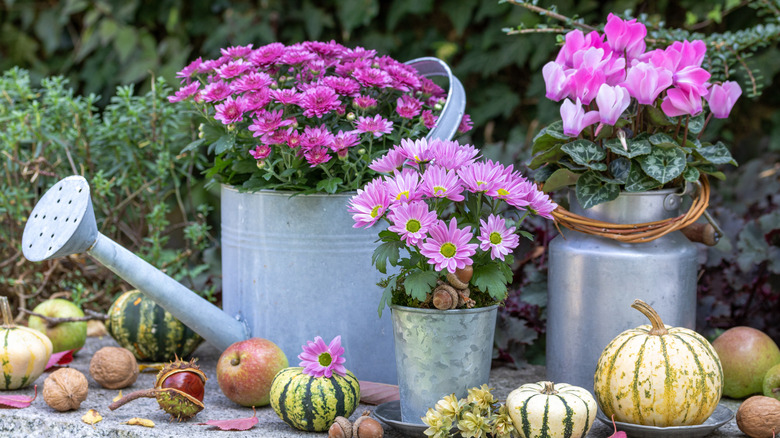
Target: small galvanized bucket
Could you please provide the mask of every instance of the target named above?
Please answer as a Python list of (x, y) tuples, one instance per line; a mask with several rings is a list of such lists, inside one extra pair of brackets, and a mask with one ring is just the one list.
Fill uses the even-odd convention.
[(423, 309), (391, 305), (395, 343), (395, 352), (398, 375), (402, 421), (406, 423), (423, 424), (421, 418), (444, 396), (454, 394), (459, 398), (466, 397), (468, 389), (488, 383), (491, 365), (493, 342), (498, 305), (482, 308), (449, 310)]

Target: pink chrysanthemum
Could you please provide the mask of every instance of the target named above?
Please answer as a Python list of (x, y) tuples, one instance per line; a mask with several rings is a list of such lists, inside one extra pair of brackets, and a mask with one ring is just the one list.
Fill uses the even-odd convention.
[(329, 149), (325, 147), (314, 147), (305, 151), (303, 154), (305, 158), (310, 165), (310, 167), (315, 167), (320, 164), (327, 162), (331, 159), (331, 155), (329, 153)]
[(369, 133), (378, 138), (385, 134), (390, 134), (392, 131), (393, 122), (385, 119), (380, 115), (378, 114), (373, 117), (364, 117), (362, 116), (358, 118), (356, 126), (356, 131), (360, 133)]
[(267, 88), (262, 88), (257, 91), (247, 92), (243, 95), (246, 99), (248, 111), (256, 110), (261, 108), (270, 102), (270, 90)]
[(393, 223), (387, 229), (400, 235), (402, 240), (411, 246), (417, 246), (426, 236), (429, 229), (437, 220), (437, 214), (433, 211), (429, 211), (427, 204), (421, 201), (417, 201), (406, 204), (401, 204), (393, 207), (387, 218)]
[(462, 269), (473, 263), (471, 258), (476, 252), (477, 244), (472, 244), (468, 242), (473, 238), (470, 225), (463, 229), (458, 228), (456, 219), (452, 218), (448, 226), (444, 221), (439, 221), (429, 229), (430, 237), (423, 242), (420, 249), (420, 253), (424, 256), (429, 258), (428, 263), (433, 264), (435, 269), (439, 271), (446, 269), (453, 274), (458, 268)]
[(357, 189), (357, 194), (350, 199), (348, 211), (352, 213), (352, 217), (355, 222), (353, 228), (368, 227), (373, 225), (382, 217), (389, 206), (391, 199), (384, 182), (381, 178), (375, 178), (362, 189)]
[(263, 72), (252, 72), (245, 75), (231, 83), (231, 89), (235, 92), (253, 91), (262, 89), (270, 86), (273, 81), (269, 74)]
[(344, 349), (341, 345), (341, 336), (336, 336), (329, 345), (326, 345), (321, 337), (317, 336), (314, 341), (307, 341), (307, 344), (302, 346), (303, 352), (297, 356), (301, 361), (298, 365), (304, 368), (302, 373), (318, 378), (320, 377), (331, 378), (334, 373), (345, 377), (347, 371), (344, 365), (346, 359), (342, 356), (344, 353)]
[(520, 208), (529, 205), (529, 201), (526, 200), (526, 196), (536, 188), (534, 184), (522, 177), (513, 173), (504, 177), (497, 185), (496, 183), (487, 193), (487, 195), (495, 198), (504, 200), (510, 205)]
[(337, 94), (344, 96), (353, 96), (360, 92), (360, 84), (350, 78), (334, 76), (328, 76), (322, 79), (323, 84), (334, 89)]
[(283, 105), (296, 105), (300, 103), (302, 96), (297, 90), (293, 89), (278, 89), (274, 90), (270, 90), (270, 94), (273, 100)]
[(213, 82), (207, 85), (201, 93), (201, 96), (204, 101), (210, 102), (219, 101), (224, 99), (231, 95), (232, 92), (228, 83), (224, 81), (216, 81), (218, 82)]
[(299, 131), (295, 127), (290, 127), (287, 131), (287, 144), (292, 150), (301, 146), (302, 138)]
[(466, 165), (473, 163), (480, 151), (471, 145), (461, 145), (456, 141), (441, 141), (437, 146), (433, 148), (432, 153), (433, 157), (432, 162), (447, 169), (453, 170), (457, 170)]
[(412, 140), (404, 138), (400, 142), (399, 152), (410, 161), (419, 164), (428, 163), (433, 157), (433, 151), (434, 143), (441, 141), (439, 140), (433, 140), (429, 143), (426, 138)]
[(420, 114), (422, 106), (422, 102), (415, 98), (411, 96), (407, 95), (403, 95), (398, 98), (396, 104), (397, 104), (396, 111), (399, 116), (403, 118), (412, 119)]
[(271, 132), (281, 127), (288, 126), (294, 123), (294, 119), (283, 120), (283, 111), (280, 109), (275, 111), (260, 110), (255, 113), (255, 117), (252, 122), (248, 127), (248, 130), (253, 131), (255, 137)]
[(551, 220), (553, 220), (552, 211), (556, 209), (559, 206), (549, 198), (551, 197), (534, 187), (534, 189), (524, 199), (530, 203), (525, 208), (536, 214)]
[(339, 158), (347, 158), (349, 148), (359, 143), (360, 139), (358, 135), (350, 131), (348, 132), (344, 132), (340, 130), (334, 137), (332, 144), (330, 146), (331, 150), (337, 153)]
[(417, 89), (421, 87), (421, 83), (415, 72), (405, 68), (409, 66), (400, 63), (386, 66), (385, 71), (392, 77), (392, 87), (405, 92)]
[(354, 98), (353, 105), (358, 109), (365, 110), (377, 107), (377, 100), (369, 96), (362, 95)]
[(244, 112), (246, 109), (246, 101), (242, 96), (235, 99), (230, 95), (223, 103), (215, 105), (215, 119), (220, 121), (224, 124), (236, 123), (242, 121)]
[(368, 87), (372, 87), (385, 88), (391, 85), (392, 79), (389, 74), (382, 70), (377, 68), (372, 68), (358, 68), (353, 73), (353, 77), (362, 85)]
[(423, 121), (423, 122), (427, 129), (432, 129), (435, 125), (438, 119), (438, 116), (435, 116), (431, 110), (424, 110), (421, 117)]
[(202, 58), (199, 57), (183, 68), (181, 71), (177, 72), (176, 77), (181, 79), (181, 83), (185, 83), (189, 82), (194, 74), (198, 73), (200, 68), (203, 63)]
[(422, 199), (422, 194), (419, 189), (419, 173), (411, 169), (405, 168), (400, 171), (396, 171), (392, 177), (385, 177), (387, 189), (393, 203), (406, 203)]
[(491, 190), (499, 183), (504, 168), (501, 164), (492, 162), (492, 159), (485, 162), (476, 162), (470, 165), (465, 166), (458, 169), (457, 173), (464, 185), (466, 190), (473, 193), (486, 193)]
[(380, 173), (392, 173), (397, 170), (401, 169), (406, 161), (406, 157), (397, 149), (394, 148), (387, 151), (385, 155), (374, 160), (369, 166), (370, 169)]
[(446, 168), (436, 165), (430, 165), (425, 171), (422, 177), (421, 189), (423, 194), (429, 197), (436, 198), (445, 198), (457, 202), (465, 200), (462, 194), (463, 189), (459, 179), (454, 171), (445, 169)]
[(317, 55), (311, 52), (300, 45), (288, 46), (281, 58), (277, 62), (278, 64), (301, 65), (309, 61), (316, 59)]
[(245, 57), (251, 53), (252, 51), (253, 44), (249, 44), (245, 46), (234, 46), (220, 49), (220, 52), (225, 56), (236, 59)]
[(505, 224), (505, 220), (492, 214), (488, 216), (487, 224), (484, 220), (480, 219), (480, 235), (476, 237), (480, 242), (480, 248), (484, 251), (490, 250), (491, 259), (495, 260), (497, 258), (504, 260), (505, 256), (518, 246), (519, 242), (518, 236), (515, 232), (516, 228), (514, 227), (507, 228)]
[(328, 129), (326, 125), (321, 125), (318, 127), (306, 126), (301, 138), (301, 144), (304, 149), (319, 147), (329, 148), (334, 140), (334, 136)]
[(338, 108), (341, 103), (337, 94), (331, 87), (325, 86), (316, 86), (309, 89), (304, 92), (299, 104), (304, 109), (303, 114), (306, 117), (316, 117), (321, 118), (326, 114)]
[(458, 128), (458, 133), (463, 134), (468, 132), (472, 129), (473, 125), (470, 115), (466, 114), (462, 116), (462, 118)]
[(285, 49), (285, 45), (281, 43), (275, 42), (258, 48), (249, 54), (249, 61), (256, 65), (261, 66), (271, 65), (284, 54)]
[(193, 82), (183, 87), (174, 93), (174, 95), (168, 97), (169, 102), (174, 103), (179, 102), (197, 93), (200, 86), (200, 82)]
[(271, 147), (267, 145), (257, 145), (255, 149), (249, 151), (250, 155), (255, 159), (259, 161), (266, 159), (270, 155), (271, 151)]
[(431, 80), (427, 78), (421, 78), (422, 86), (422, 90), (423, 94), (429, 95), (436, 99), (437, 99), (446, 95), (446, 93), (443, 88), (442, 88), (436, 84)]
[(252, 67), (250, 63), (247, 62), (242, 59), (237, 59), (224, 64), (217, 69), (217, 73), (220, 78), (224, 79), (228, 79), (233, 78), (240, 75)]
[(288, 136), (287, 132), (283, 129), (279, 129), (274, 131), (263, 134), (260, 138), (260, 141), (265, 144), (274, 145), (280, 145), (288, 143)]

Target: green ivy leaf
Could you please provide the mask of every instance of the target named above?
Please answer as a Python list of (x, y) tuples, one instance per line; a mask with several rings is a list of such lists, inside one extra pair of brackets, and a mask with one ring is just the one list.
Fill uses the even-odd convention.
[(670, 136), (664, 133), (657, 133), (649, 136), (649, 141), (652, 145), (666, 148), (679, 146), (676, 140), (675, 140)]
[(400, 241), (395, 241), (385, 242), (376, 247), (372, 255), (372, 262), (380, 273), (384, 274), (388, 273), (386, 268), (388, 261), (392, 266), (396, 266), (400, 257), (400, 253), (399, 250), (405, 246), (404, 243)]
[(687, 167), (683, 173), (683, 176), (686, 181), (694, 182), (699, 180), (700, 176), (700, 172), (697, 168), (693, 167)]
[(604, 171), (607, 167), (606, 164), (601, 162), (606, 156), (605, 150), (595, 143), (588, 140), (580, 139), (564, 144), (560, 149), (569, 155), (575, 163), (582, 165), (594, 170)]
[(616, 154), (630, 159), (635, 157), (649, 154), (653, 147), (647, 139), (627, 139), (626, 142), (627, 150), (623, 148), (623, 146), (619, 139), (615, 138), (604, 142), (604, 146)]
[(439, 276), (438, 272), (432, 271), (414, 271), (405, 277), (404, 282), (404, 287), (408, 295), (417, 300), (424, 301), (427, 294), (431, 292)]
[(561, 168), (552, 173), (544, 182), (543, 191), (547, 193), (554, 191), (563, 187), (575, 184), (580, 175), (567, 169)]
[(343, 183), (343, 179), (335, 177), (330, 179), (322, 180), (317, 183), (316, 188), (318, 191), (322, 191), (333, 194), (338, 190), (339, 185)]
[(719, 142), (714, 145), (705, 146), (698, 148), (695, 152), (710, 163), (717, 165), (720, 164), (731, 164), (737, 167), (737, 163), (733, 158), (727, 146), (721, 142)]
[(646, 175), (639, 164), (634, 161), (632, 161), (629, 173), (626, 180), (624, 188), (627, 192), (641, 192), (650, 190), (662, 186), (656, 180)]
[(550, 163), (555, 163), (566, 154), (561, 150), (562, 144), (557, 144), (552, 147), (539, 153), (534, 156), (528, 166), (532, 170), (536, 169), (545, 164)]
[(575, 191), (577, 199), (582, 207), (586, 209), (602, 203), (616, 199), (620, 192), (620, 188), (618, 184), (605, 182), (593, 171), (588, 171), (581, 175), (577, 182)]
[(631, 165), (631, 161), (627, 158), (623, 157), (620, 157), (610, 162), (609, 167), (610, 174), (617, 180), (621, 183), (625, 183), (629, 173)]
[(492, 263), (474, 268), (473, 276), (471, 281), (477, 288), (488, 293), (493, 299), (502, 300), (507, 297), (507, 281), (505, 275), (496, 263)]
[(664, 184), (681, 175), (686, 167), (686, 154), (680, 149), (676, 147), (672, 148), (668, 148), (655, 146), (649, 155), (638, 157), (637, 160), (646, 174)]
[(570, 140), (563, 132), (562, 120), (557, 120), (544, 128), (534, 137), (533, 142), (532, 154), (536, 155), (540, 152), (549, 149), (557, 144)]

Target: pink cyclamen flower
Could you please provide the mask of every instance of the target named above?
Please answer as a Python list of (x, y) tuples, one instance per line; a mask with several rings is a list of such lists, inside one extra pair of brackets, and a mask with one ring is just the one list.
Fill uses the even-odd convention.
[(701, 40), (695, 40), (692, 42), (686, 40), (674, 42), (664, 50), (665, 54), (671, 61), (674, 67), (673, 71), (677, 71), (682, 69), (687, 66), (691, 66), (700, 67), (706, 54), (706, 43)]
[(484, 251), (490, 251), (491, 260), (499, 259), (504, 260), (505, 256), (518, 246), (519, 242), (518, 236), (515, 232), (516, 228), (514, 227), (507, 228), (505, 224), (505, 220), (495, 215), (490, 214), (487, 222), (480, 218), (480, 235), (476, 237), (480, 242), (480, 248)]
[(653, 105), (658, 95), (672, 85), (673, 81), (673, 76), (672, 72), (664, 68), (660, 68), (648, 63), (642, 63), (640, 62), (631, 67), (628, 72), (625, 81), (622, 85), (628, 90), (632, 97), (636, 98), (640, 104)]
[(606, 84), (602, 84), (596, 97), (596, 101), (601, 122), (610, 125), (614, 125), (623, 113), (628, 108), (631, 98), (627, 89), (621, 86), (610, 86)]
[(357, 194), (352, 197), (349, 203), (348, 211), (352, 213), (352, 217), (355, 222), (353, 228), (369, 227), (375, 224), (385, 213), (390, 204), (391, 199), (384, 182), (381, 178), (375, 178), (361, 189), (357, 189)]
[(647, 30), (644, 24), (638, 23), (636, 19), (625, 21), (610, 12), (604, 30), (607, 40), (607, 42), (614, 51), (625, 55), (629, 59), (637, 57), (645, 52), (646, 46), (644, 39), (647, 34)]
[(667, 95), (662, 102), (661, 108), (666, 115), (670, 117), (675, 117), (683, 115), (688, 115), (695, 116), (702, 112), (702, 97), (697, 93), (696, 89), (689, 89), (671, 88), (667, 91)]
[(687, 66), (673, 73), (673, 84), (677, 87), (684, 90), (690, 89), (694, 89), (699, 96), (706, 96), (708, 92), (707, 86), (710, 84), (706, 82), (711, 78), (710, 73), (700, 67), (692, 66)]
[(390, 134), (392, 131), (393, 122), (385, 119), (380, 115), (378, 114), (373, 117), (364, 117), (362, 116), (358, 118), (356, 126), (356, 131), (360, 133), (369, 133), (378, 138), (385, 134)]
[(393, 223), (387, 229), (400, 235), (402, 240), (406, 242), (408, 246), (416, 246), (425, 238), (430, 227), (436, 223), (437, 219), (437, 215), (435, 211), (429, 211), (427, 204), (421, 201), (417, 201), (406, 204), (401, 204), (394, 206), (387, 218)]
[(457, 202), (465, 200), (462, 194), (463, 188), (454, 170), (448, 170), (443, 167), (436, 165), (430, 165), (425, 171), (422, 177), (422, 182), (420, 187), (424, 195), (433, 198), (445, 198)]
[(394, 148), (387, 151), (385, 155), (374, 160), (369, 166), (370, 169), (380, 173), (392, 173), (397, 170), (401, 169), (406, 161), (406, 158), (398, 149)]
[(314, 341), (307, 341), (307, 344), (302, 346), (303, 352), (297, 356), (301, 361), (298, 365), (304, 368), (302, 372), (308, 375), (319, 378), (320, 377), (331, 378), (334, 373), (345, 377), (347, 371), (344, 365), (346, 359), (343, 357), (344, 349), (341, 345), (341, 336), (336, 336), (327, 346), (321, 337), (317, 336)]
[[(543, 77), (545, 82), (546, 90), (545, 96), (549, 99), (558, 102), (569, 94), (568, 80), (570, 75), (567, 75), (565, 66), (553, 61), (549, 61), (542, 69)], [(575, 70), (570, 70), (571, 74), (573, 74)]]
[(611, 50), (608, 45), (603, 43), (603, 37), (598, 32), (593, 31), (586, 35), (580, 30), (575, 30), (568, 32), (565, 36), (565, 41), (554, 62), (564, 65), (565, 67), (572, 68), (580, 62), (577, 58), (581, 56), (587, 49), (592, 47)]
[(242, 96), (235, 99), (230, 95), (223, 103), (215, 105), (215, 114), (214, 119), (218, 120), (225, 124), (237, 123), (243, 120), (243, 115), (246, 108), (246, 100)]
[(422, 198), (422, 194), (419, 189), (420, 181), (418, 172), (411, 169), (405, 168), (400, 171), (396, 171), (392, 177), (385, 177), (387, 190), (392, 203), (406, 203), (418, 200)]
[(271, 151), (271, 147), (267, 145), (257, 145), (255, 149), (249, 151), (250, 155), (256, 160), (260, 161), (266, 159), (270, 155)]
[(422, 102), (414, 97), (407, 95), (403, 95), (397, 99), (396, 104), (396, 110), (397, 114), (403, 118), (410, 119), (415, 117), (420, 114), (422, 106)]
[(579, 97), (574, 104), (569, 98), (566, 98), (560, 108), (561, 119), (562, 118), (564, 134), (570, 137), (577, 137), (584, 128), (599, 121), (600, 117), (598, 110), (585, 112)]
[(473, 237), (470, 225), (462, 229), (458, 228), (456, 219), (452, 218), (448, 226), (444, 221), (440, 220), (429, 230), (430, 237), (423, 242), (420, 248), (420, 253), (424, 256), (429, 258), (428, 263), (433, 264), (435, 269), (439, 271), (446, 269), (453, 274), (458, 268), (462, 269), (473, 263), (471, 258), (476, 252), (478, 245), (469, 243)]
[(300, 100), (299, 105), (304, 109), (303, 114), (306, 117), (316, 117), (320, 118), (339, 107), (341, 103), (338, 96), (334, 90), (327, 86), (316, 86), (307, 90), (303, 94)]
[(735, 103), (742, 93), (741, 88), (738, 83), (731, 81), (727, 81), (720, 85), (712, 85), (707, 96), (707, 100), (709, 105), (710, 110), (715, 118), (723, 119), (728, 117)]
[(593, 68), (582, 68), (578, 70), (569, 78), (568, 85), (569, 96), (580, 101), (585, 105), (589, 105), (596, 96), (601, 85), (606, 82), (606, 76), (601, 69)]

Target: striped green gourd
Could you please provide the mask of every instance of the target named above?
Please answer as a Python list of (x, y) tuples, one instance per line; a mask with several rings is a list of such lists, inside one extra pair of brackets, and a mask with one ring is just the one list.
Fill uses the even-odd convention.
[(578, 438), (586, 436), (592, 426), (595, 419), (597, 408), (596, 402), (588, 390), (565, 383), (555, 383), (547, 381), (525, 384), (514, 390), (507, 396), (506, 405), (513, 423), (521, 438)]
[(343, 377), (334, 373), (331, 378), (323, 377), (314, 377), (303, 373), (303, 367), (289, 367), (278, 372), (272, 382), (270, 397), (271, 406), (280, 418), (292, 427), (305, 431), (318, 432), (327, 431), (337, 416), (349, 417), (357, 407), (360, 399), (360, 387), (357, 378), (349, 371)]
[(50, 339), (44, 334), (36, 330), (27, 327), (14, 325), (7, 297), (0, 295), (0, 307), (3, 323), (0, 329), (0, 362), (2, 366), (3, 377), (0, 381), (0, 389), (9, 390), (17, 389), (27, 386), (37, 379), (44, 371), (53, 349)]
[(120, 295), (111, 306), (106, 323), (107, 330), (119, 345), (131, 351), (138, 361), (160, 362), (173, 360), (177, 356), (181, 358), (190, 356), (202, 341), (201, 337), (174, 317), (168, 312), (138, 290), (132, 290)]
[(598, 405), (609, 419), (613, 414), (616, 421), (663, 427), (701, 424), (710, 416), (717, 406), (721, 396), (723, 377), (720, 361), (710, 342), (694, 331), (686, 328), (666, 326), (653, 308), (639, 299), (631, 305), (650, 320), (651, 324), (624, 331), (610, 342), (600, 356), (594, 379), (594, 389)]

